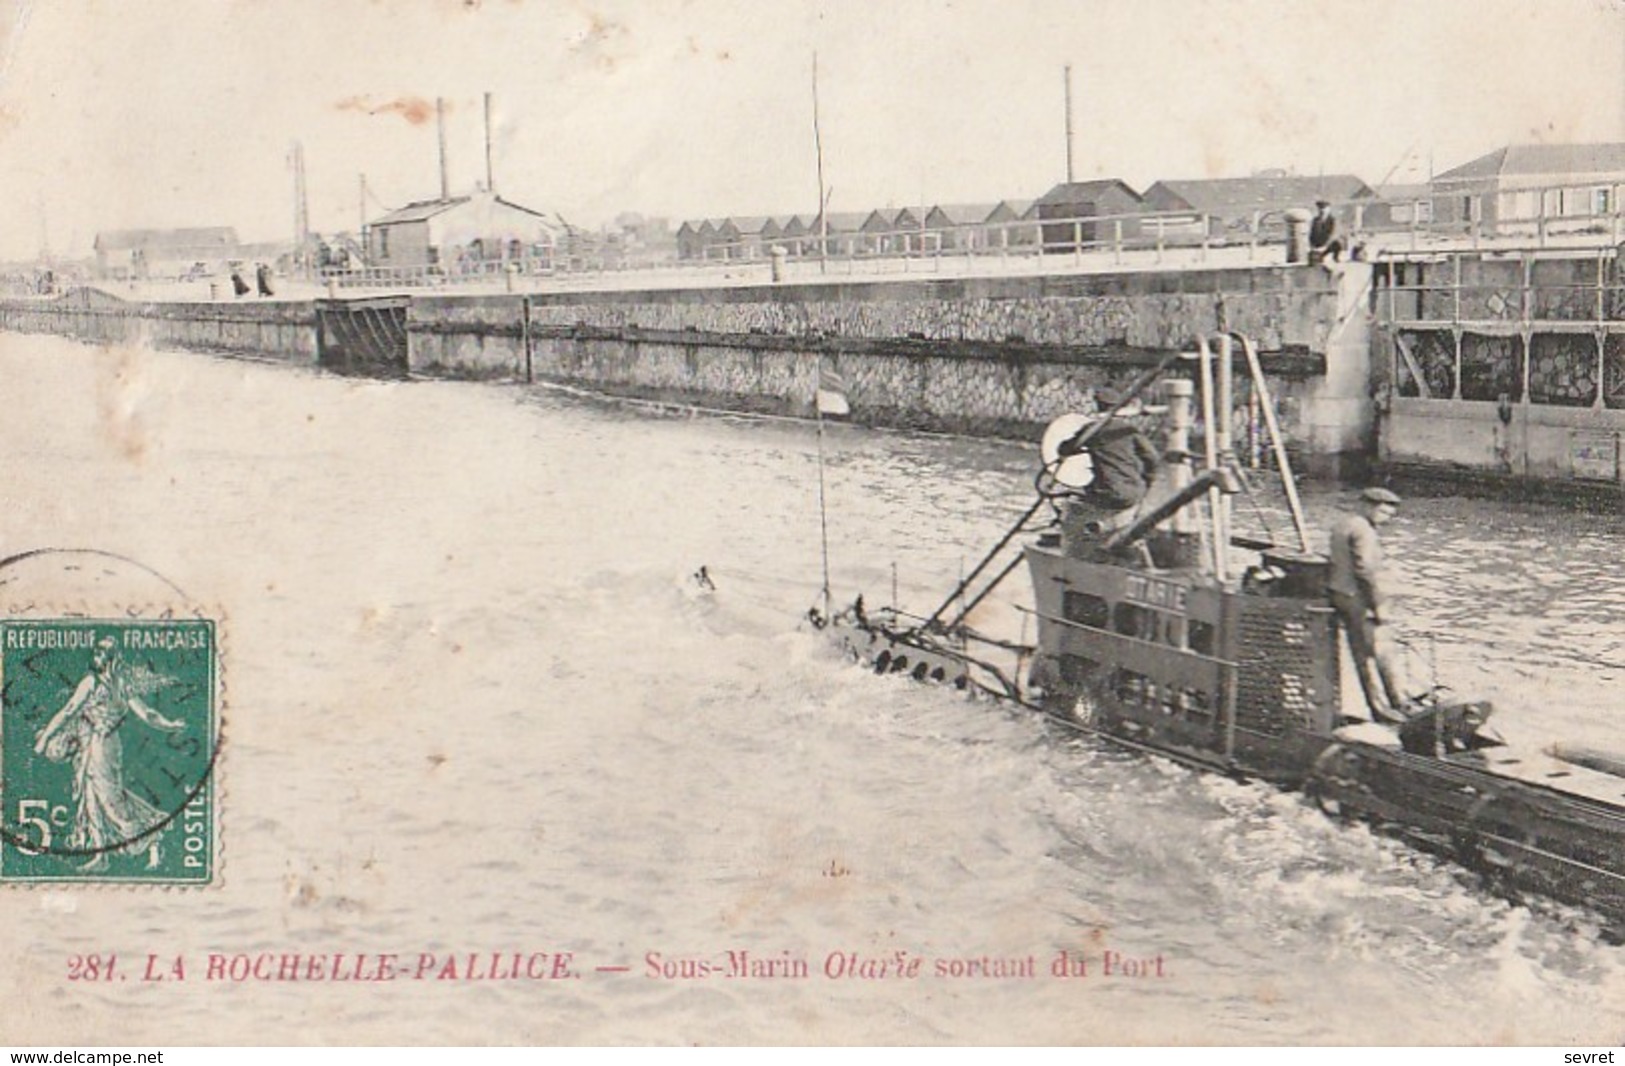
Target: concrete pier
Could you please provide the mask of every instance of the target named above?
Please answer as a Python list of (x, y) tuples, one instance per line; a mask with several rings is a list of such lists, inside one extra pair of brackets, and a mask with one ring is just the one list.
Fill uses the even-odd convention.
[(1372, 378), (1380, 410), (1377, 458), (1394, 471), (1434, 479), (1545, 491), (1554, 488), (1620, 500), (1625, 483), (1625, 291), (1615, 247), (1544, 251), (1466, 252), (1395, 258), (1382, 266), (1374, 308)]
[[(1369, 265), (1352, 262), (1336, 272), (1300, 266), (1252, 266), (1006, 277), (841, 281), (629, 290), (402, 296), (404, 330), (341, 329), (346, 300), (238, 304), (126, 302), (96, 290), (80, 290), (56, 300), (0, 302), (0, 328), (64, 334), (97, 343), (147, 343), (351, 369), (398, 365), (414, 376), (567, 383), (614, 394), (668, 399), (749, 410), (809, 415), (820, 368), (833, 369), (846, 384), (855, 419), (868, 424), (974, 433), (1028, 435), (1058, 415), (1087, 405), (1091, 388), (1124, 382), (1169, 351), (1193, 351), (1196, 337), (1227, 329), (1256, 339), (1287, 436), (1312, 469), (1333, 475), (1370, 449)], [(405, 346), (376, 360), (357, 359), (354, 349), (376, 335), (376, 344)], [(342, 334), (348, 347), (341, 361), (322, 350)]]
[(247, 304), (228, 304), (204, 302), (129, 302), (96, 289), (77, 289), (54, 299), (0, 299), (0, 329), (16, 332), (54, 334), (96, 344), (144, 344), (157, 348), (201, 351), (314, 365), (317, 355), (314, 307), (310, 301), (284, 301)]

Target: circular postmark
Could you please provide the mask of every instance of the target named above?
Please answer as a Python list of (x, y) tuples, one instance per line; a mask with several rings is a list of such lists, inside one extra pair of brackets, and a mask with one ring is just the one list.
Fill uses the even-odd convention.
[(212, 881), (215, 862), (214, 766), (219, 746), (218, 622), (196, 607), (175, 584), (141, 564), (107, 552), (46, 550), (0, 560), (0, 882), (111, 881), (194, 884)]

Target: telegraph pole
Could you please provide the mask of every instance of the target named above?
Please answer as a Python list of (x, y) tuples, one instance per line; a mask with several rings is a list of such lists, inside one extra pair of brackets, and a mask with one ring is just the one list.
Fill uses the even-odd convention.
[(495, 194), (492, 156), (491, 113), (492, 93), (484, 92), (484, 124), (486, 175), (486, 189), (488, 193)]
[(820, 124), (817, 79), (818, 66), (816, 52), (813, 53), (812, 68), (813, 133), (814, 132), (819, 204), (819, 256), (821, 273), (827, 272), (827, 244), (828, 230), (827, 209)]
[(1069, 185), (1074, 182), (1074, 146), (1072, 84), (1072, 67), (1068, 63), (1064, 68), (1065, 133), (1066, 180)]

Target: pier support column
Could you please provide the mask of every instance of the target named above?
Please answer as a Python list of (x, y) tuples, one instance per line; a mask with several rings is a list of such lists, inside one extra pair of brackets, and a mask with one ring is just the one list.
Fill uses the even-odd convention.
[(1328, 290), (1314, 348), (1326, 354), (1326, 375), (1308, 384), (1300, 413), (1300, 446), (1305, 450), (1309, 472), (1317, 476), (1357, 477), (1370, 454), (1374, 429), (1374, 407), (1371, 397), (1372, 328), (1370, 311), (1374, 271), (1371, 263), (1355, 261), (1335, 264), (1338, 272), (1327, 276)]

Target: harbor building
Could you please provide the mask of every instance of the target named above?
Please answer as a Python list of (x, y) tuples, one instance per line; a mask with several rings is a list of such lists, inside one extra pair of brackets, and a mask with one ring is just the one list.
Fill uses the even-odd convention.
[(1213, 239), (1258, 237), (1279, 240), (1285, 233), (1285, 211), (1311, 208), (1321, 198), (1337, 206), (1373, 198), (1373, 190), (1361, 179), (1351, 174), (1304, 176), (1273, 172), (1249, 177), (1157, 181), (1144, 194), (1145, 210), (1162, 213), (1188, 213), (1196, 235)]
[(493, 264), (522, 263), (551, 263), (560, 228), (540, 212), (515, 204), (493, 193), (483, 191), (469, 195), (412, 202), (369, 224), (367, 238), (368, 261), (374, 268), (397, 269), (437, 268), (450, 273), (475, 273)]
[[(1037, 218), (1051, 223), (1041, 226), (1042, 245), (1046, 252), (1069, 253), (1078, 247), (1137, 238), (1141, 232), (1139, 219), (1121, 217), (1142, 214), (1147, 208), (1139, 193), (1119, 179), (1063, 183), (1055, 186), (1036, 201)], [(1098, 222), (1078, 220), (1098, 218)]]
[(1486, 235), (1542, 235), (1552, 232), (1582, 232), (1601, 225), (1619, 210), (1621, 190), (1625, 185), (1625, 143), (1507, 145), (1433, 177), (1431, 184), (1433, 219), (1440, 224), (1456, 224)]
[(99, 232), (94, 241), (97, 277), (106, 280), (155, 280), (207, 276), (222, 273), (231, 261), (242, 256), (236, 230), (231, 227), (195, 227), (174, 229), (131, 229)]

